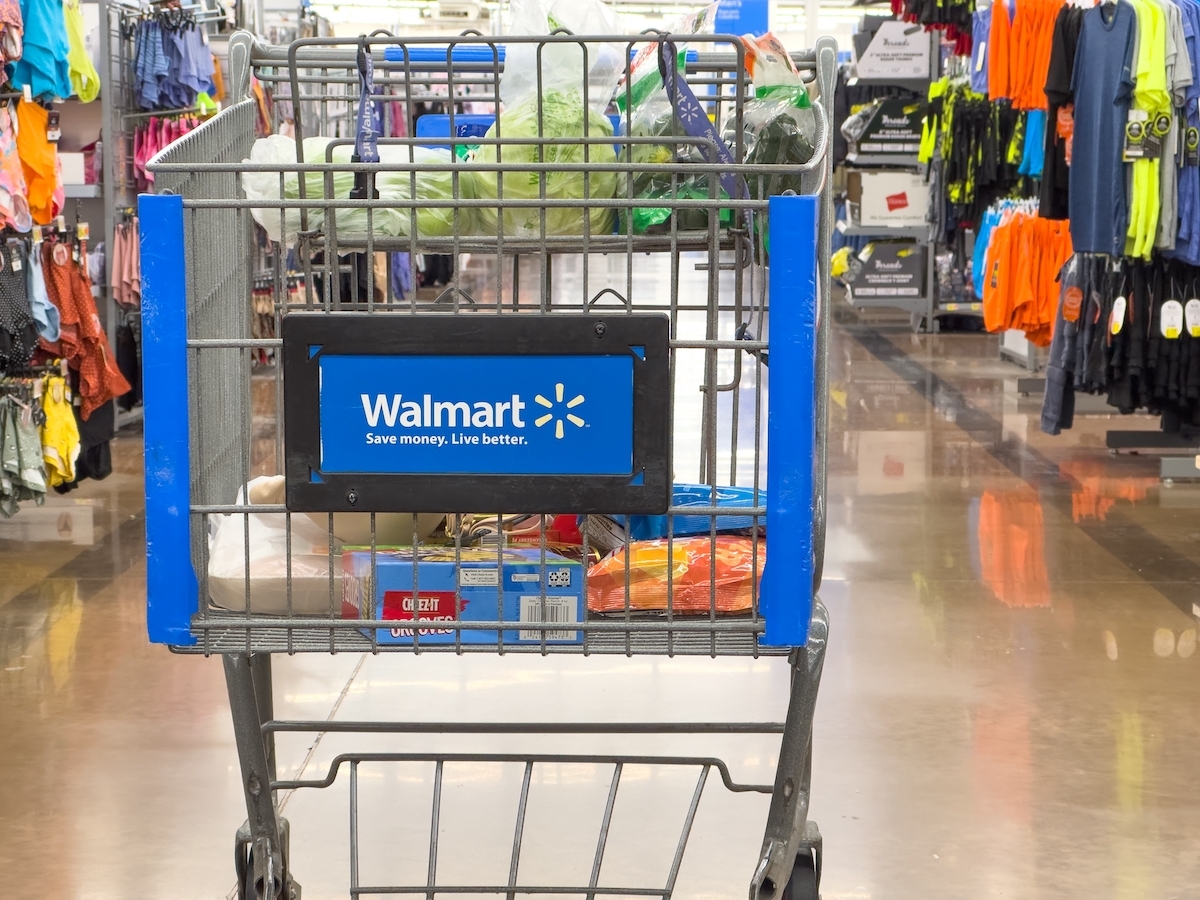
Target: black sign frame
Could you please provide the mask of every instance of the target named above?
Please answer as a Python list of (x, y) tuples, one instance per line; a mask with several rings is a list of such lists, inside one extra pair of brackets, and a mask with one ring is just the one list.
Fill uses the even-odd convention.
[[(282, 318), (286, 506), (293, 512), (450, 512), (664, 514), (671, 497), (672, 405), (670, 373), (670, 322), (667, 314), (441, 314), (292, 312)], [(320, 472), (319, 357), (324, 353), (357, 356), (516, 356), (613, 355), (627, 352), (633, 355), (633, 476), (602, 475), (325, 474)]]

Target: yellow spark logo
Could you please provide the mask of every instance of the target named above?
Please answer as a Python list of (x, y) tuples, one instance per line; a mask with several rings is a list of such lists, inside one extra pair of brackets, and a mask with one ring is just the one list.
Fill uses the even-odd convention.
[[(564, 436), (564, 419), (577, 427), (582, 428), (587, 422), (578, 416), (568, 412), (562, 417), (556, 417), (554, 410), (556, 406), (564, 403), (564, 387), (563, 383), (556, 383), (555, 388), (555, 403), (540, 394), (535, 396), (535, 402), (541, 406), (551, 411), (535, 419), (534, 423), (536, 427), (543, 427), (553, 419), (555, 420), (555, 437), (561, 440)], [(574, 409), (582, 405), (585, 401), (584, 395), (579, 394), (564, 404), (567, 410)]]

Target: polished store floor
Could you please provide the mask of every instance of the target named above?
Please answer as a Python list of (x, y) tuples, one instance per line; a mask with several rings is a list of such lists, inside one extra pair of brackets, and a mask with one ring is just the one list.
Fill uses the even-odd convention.
[[(818, 710), (812, 815), (825, 833), (825, 900), (1164, 900), (1200, 897), (1200, 657), (1196, 653), (1200, 590), (1200, 485), (1161, 485), (1153, 456), (1108, 455), (1104, 431), (1155, 427), (1151, 419), (1088, 414), (1058, 439), (1038, 432), (1039, 401), (1016, 394), (1017, 367), (999, 360), (997, 337), (971, 334), (922, 335), (838, 310), (831, 361), (830, 523), (824, 588), (833, 628)], [(245, 817), (221, 663), (147, 645), (140, 437), (129, 433), (113, 445), (117, 472), (47, 506), (49, 513), (0, 523), (0, 894), (4, 900), (214, 900), (233, 896), (232, 836)], [(784, 660), (357, 656), (310, 655), (276, 660), (276, 712), (279, 717), (367, 719), (774, 720), (786, 709), (787, 668)], [(521, 767), (479, 763), (446, 769), (440, 851), (445, 882), (505, 883)], [(585, 766), (541, 772), (531, 788), (521, 880), (576, 883), (589, 866), (609, 776)], [(364, 882), (422, 875), (428, 854), (430, 770), (416, 765), (361, 772), (360, 844)], [(703, 797), (675, 896), (683, 898), (743, 898), (762, 837), (766, 798), (727, 793), (714, 778)], [(653, 885), (667, 869), (692, 784), (669, 773), (630, 772), (614, 820), (604, 872), (608, 884)], [(294, 870), (306, 900), (348, 896), (348, 801), (344, 781), (284, 797)], [(597, 738), (410, 738), (402, 747), (708, 753), (724, 758), (741, 781), (770, 781), (778, 738), (611, 737)], [(280, 743), (280, 771), (319, 778), (350, 738), (301, 735)], [(354, 746), (396, 746), (381, 738), (359, 738)]]

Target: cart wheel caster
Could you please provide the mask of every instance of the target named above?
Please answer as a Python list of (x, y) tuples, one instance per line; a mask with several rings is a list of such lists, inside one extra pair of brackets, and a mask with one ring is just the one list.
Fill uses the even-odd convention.
[(814, 858), (810, 850), (802, 849), (798, 855), (791, 875), (782, 895), (782, 900), (819, 900), (818, 885), (818, 876)]
[(246, 857), (244, 871), (239, 871), (238, 900), (301, 900), (301, 886), (288, 875), (286, 887), (279, 890), (273, 895), (269, 897), (262, 892), (262, 886), (256, 882), (254, 875), (253, 852)]
[[(262, 891), (262, 887), (257, 883), (254, 873), (254, 856), (249, 825), (245, 822), (235, 835), (235, 870), (237, 878), (237, 892), (238, 900), (301, 900), (301, 886), (288, 874), (286, 878), (286, 887), (276, 891), (273, 897), (267, 897)], [(281, 819), (280, 823), (285, 837), (288, 829), (286, 819)]]

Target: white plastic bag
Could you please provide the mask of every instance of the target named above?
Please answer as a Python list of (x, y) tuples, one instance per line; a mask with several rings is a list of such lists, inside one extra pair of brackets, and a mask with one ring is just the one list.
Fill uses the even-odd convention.
[[(598, 115), (604, 115), (625, 67), (622, 44), (589, 42), (585, 47), (572, 43), (550, 43), (540, 48), (541, 88), (543, 93), (575, 91), (582, 95), (585, 72), (587, 76), (589, 108)], [(620, 16), (602, 0), (513, 0), (510, 7), (512, 16), (509, 34), (523, 36), (543, 36), (563, 27), (576, 35), (618, 35), (623, 33)], [(511, 43), (506, 46), (505, 65), (500, 87), (501, 100), (508, 109), (538, 95), (539, 47), (537, 43)]]
[[(245, 611), (247, 559), (249, 564), (250, 609), (253, 614), (283, 615), (287, 613), (288, 543), (286, 513), (252, 513), (214, 516), (215, 526), (209, 540), (209, 594), (213, 605), (235, 611)], [(294, 615), (330, 615), (328, 532), (302, 514), (291, 516), (291, 567), (292, 611)], [(265, 476), (251, 480), (249, 490), (252, 505), (276, 500), (282, 487), (283, 476)], [(340, 615), (341, 589), (339, 548), (335, 547), (335, 574), (333, 615)], [(243, 493), (239, 490), (237, 504), (243, 503)]]
[[(412, 163), (439, 167), (434, 171), (416, 172), (415, 180), (417, 200), (446, 200), (444, 207), (425, 207), (416, 210), (417, 231), (423, 237), (453, 236), (455, 225), (454, 168), (459, 172), (459, 198), (469, 199), (475, 196), (475, 174), (456, 162), (448, 150), (412, 148)], [(370, 220), (375, 233), (398, 237), (408, 236), (412, 225), (411, 207), (413, 176), (410, 171), (381, 171), (374, 181), (380, 200), (396, 202), (396, 207), (376, 208)], [(284, 173), (282, 199), (279, 172), (247, 172), (242, 175), (242, 187), (249, 200), (299, 199), (299, 178), (296, 172)], [(301, 226), (301, 209), (285, 209), (282, 219), (278, 208), (253, 208), (250, 212), (272, 240), (292, 245)], [(248, 162), (295, 165), (295, 143), (293, 138), (273, 135), (255, 141)], [(326, 174), (316, 170), (305, 174), (306, 200), (314, 204), (307, 214), (307, 230), (323, 228), (325, 211), (316, 206), (326, 195)], [(341, 208), (336, 211), (337, 228), (344, 232), (364, 233), (369, 229), (367, 208)], [(330, 137), (312, 137), (304, 139), (304, 157), (307, 164), (326, 163)], [(383, 144), (378, 148), (382, 165), (408, 164), (410, 147)], [(355, 184), (353, 171), (334, 172), (332, 198), (347, 199)], [(459, 234), (468, 235), (476, 231), (475, 216), (470, 208), (457, 210)], [(333, 147), (332, 162), (348, 165), (354, 148), (346, 143)]]

